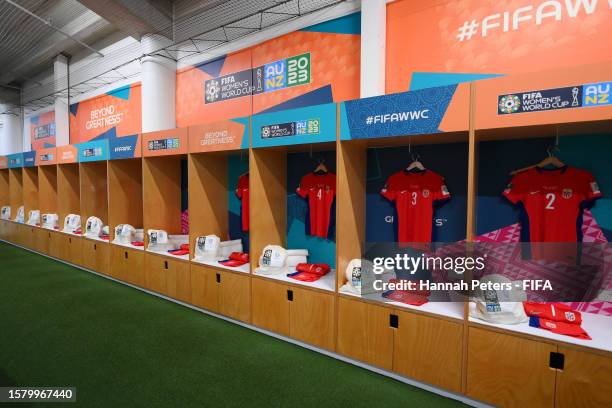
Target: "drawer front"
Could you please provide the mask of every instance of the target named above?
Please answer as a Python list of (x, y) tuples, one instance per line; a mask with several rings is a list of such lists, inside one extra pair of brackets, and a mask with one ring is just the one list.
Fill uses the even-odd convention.
[[(191, 265), (191, 283), (192, 303), (201, 308), (215, 312), (219, 312), (219, 294), (221, 275), (212, 268), (198, 265)], [(219, 279), (217, 279), (217, 274), (219, 274)]]
[(287, 336), (289, 335), (289, 303), (287, 297), (288, 286), (259, 278), (252, 278), (252, 323), (257, 326)]
[(249, 322), (251, 317), (251, 280), (248, 275), (221, 271), (220, 276), (219, 309), (220, 313), (229, 317), (242, 321)]

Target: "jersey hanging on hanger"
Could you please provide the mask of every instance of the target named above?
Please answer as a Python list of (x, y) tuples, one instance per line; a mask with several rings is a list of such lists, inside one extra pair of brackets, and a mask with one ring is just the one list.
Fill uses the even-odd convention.
[(241, 214), (242, 226), (242, 231), (246, 233), (249, 229), (249, 173), (245, 173), (239, 177), (236, 192), (236, 196), (241, 200), (242, 204)]
[(430, 243), (432, 238), (433, 202), (450, 198), (450, 194), (445, 184), (443, 177), (428, 169), (419, 172), (398, 171), (390, 176), (381, 192), (384, 197), (395, 203), (398, 220), (397, 224), (398, 234), (398, 242), (403, 243)]
[(531, 242), (577, 242), (581, 235), (580, 231), (582, 226), (578, 222), (582, 214), (584, 202), (596, 199), (602, 195), (592, 174), (586, 171), (567, 166), (550, 170), (536, 167), (517, 174), (513, 178), (502, 194), (514, 204), (522, 202), (528, 219), (529, 237)]
[(310, 235), (327, 239), (331, 218), (331, 208), (335, 197), (336, 181), (335, 174), (330, 173), (319, 174), (312, 172), (305, 175), (302, 179), (299, 186), (296, 191), (299, 196), (303, 198), (308, 198), (308, 202), (310, 217)]

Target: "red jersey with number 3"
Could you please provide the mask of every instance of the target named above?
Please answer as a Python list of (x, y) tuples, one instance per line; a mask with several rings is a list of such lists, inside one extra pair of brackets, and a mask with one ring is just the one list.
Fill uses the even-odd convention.
[(247, 173), (240, 176), (238, 180), (238, 185), (236, 191), (236, 196), (241, 200), (242, 204), (241, 214), (242, 226), (242, 230), (246, 233), (249, 229), (249, 174)]
[(531, 242), (577, 242), (580, 227), (577, 223), (582, 211), (583, 202), (601, 197), (602, 195), (591, 173), (571, 167), (566, 166), (561, 168), (550, 170), (539, 168), (533, 168), (520, 173), (514, 176), (503, 194), (507, 198), (514, 204), (522, 201), (529, 221), (529, 234)]
[(335, 174), (331, 173), (318, 174), (311, 172), (303, 177), (296, 191), (299, 196), (303, 198), (308, 198), (309, 211), (310, 215), (310, 235), (323, 238), (327, 238), (331, 217), (331, 208), (335, 197), (336, 181)]
[(435, 201), (451, 198), (443, 177), (433, 171), (427, 170), (416, 172), (409, 172), (402, 170), (395, 173), (389, 177), (381, 193), (387, 199), (394, 202), (396, 207), (398, 220), (398, 242), (403, 243), (430, 243), (432, 238), (433, 206)]

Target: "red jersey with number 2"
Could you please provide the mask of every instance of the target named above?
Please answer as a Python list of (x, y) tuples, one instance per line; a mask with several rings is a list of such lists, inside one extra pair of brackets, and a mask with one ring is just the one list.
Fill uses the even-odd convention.
[(241, 200), (242, 204), (241, 214), (242, 226), (242, 230), (246, 233), (249, 229), (249, 174), (247, 173), (240, 176), (238, 180), (238, 185), (236, 191), (236, 196)]
[(561, 168), (550, 170), (538, 168), (534, 168), (515, 174), (503, 195), (515, 204), (522, 201), (529, 220), (529, 234), (531, 242), (577, 242), (579, 227), (577, 221), (582, 212), (582, 203), (602, 196), (592, 174), (586, 171), (566, 166)]
[(335, 197), (336, 181), (336, 175), (332, 173), (317, 174), (312, 171), (303, 177), (296, 191), (299, 196), (303, 198), (308, 198), (309, 211), (310, 215), (310, 235), (323, 238), (327, 238), (331, 217), (331, 208)]
[(435, 201), (451, 198), (443, 177), (433, 171), (427, 170), (416, 172), (409, 172), (402, 170), (395, 173), (389, 177), (381, 193), (386, 198), (395, 203), (398, 220), (398, 239), (400, 243), (431, 243), (433, 218), (433, 205)]

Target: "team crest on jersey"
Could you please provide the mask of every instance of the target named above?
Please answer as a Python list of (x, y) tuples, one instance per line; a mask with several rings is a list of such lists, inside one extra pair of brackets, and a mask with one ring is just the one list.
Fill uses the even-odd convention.
[(568, 321), (572, 322), (576, 320), (575, 314), (572, 312), (565, 312), (565, 316)]
[(567, 189), (563, 189), (562, 193), (562, 197), (565, 199), (569, 199), (571, 198), (573, 193), (572, 189), (566, 188)]
[(424, 189), (422, 192), (422, 194), (424, 198), (428, 198), (430, 194), (430, 191), (428, 189)]

